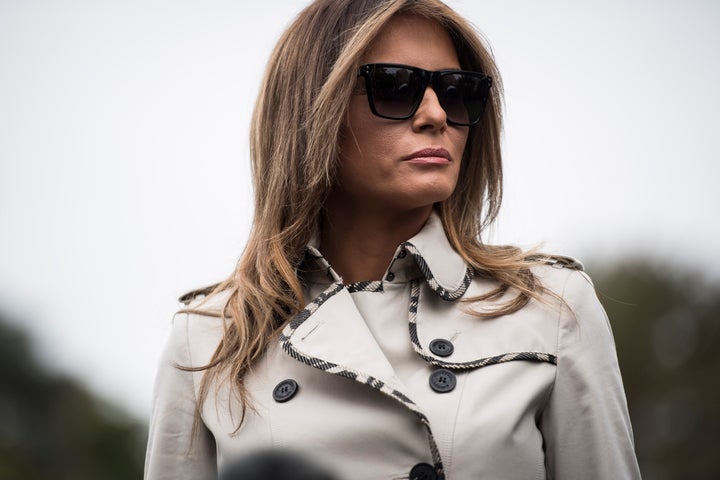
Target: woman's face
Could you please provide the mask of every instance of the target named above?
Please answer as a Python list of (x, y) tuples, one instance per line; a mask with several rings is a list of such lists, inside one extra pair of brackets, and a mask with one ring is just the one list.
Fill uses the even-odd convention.
[[(467, 140), (469, 127), (448, 126), (445, 113), (432, 89), (428, 87), (416, 113), (408, 120), (393, 120), (381, 118), (371, 112), (366, 95), (352, 95), (340, 142), (341, 156), (337, 184), (333, 191), (332, 200), (353, 208), (371, 209), (391, 213), (432, 206), (436, 202), (448, 199), (456, 186), (463, 152)], [(362, 63), (396, 63), (419, 67), (426, 70), (459, 69), (460, 65), (455, 49), (447, 32), (437, 23), (420, 17), (397, 16), (386, 25), (362, 59)]]

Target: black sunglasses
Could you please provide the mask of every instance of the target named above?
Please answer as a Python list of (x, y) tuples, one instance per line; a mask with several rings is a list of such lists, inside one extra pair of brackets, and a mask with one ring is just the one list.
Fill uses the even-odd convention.
[(480, 120), (492, 86), (492, 78), (477, 72), (454, 70), (429, 71), (416, 67), (398, 64), (375, 63), (360, 66), (359, 75), (365, 79), (365, 86), (370, 108), (373, 114), (386, 119), (403, 120), (411, 118), (416, 112), (422, 101), (426, 88), (430, 85), (437, 96), (441, 107), (445, 110), (448, 124), (460, 126), (469, 126), (477, 124)]

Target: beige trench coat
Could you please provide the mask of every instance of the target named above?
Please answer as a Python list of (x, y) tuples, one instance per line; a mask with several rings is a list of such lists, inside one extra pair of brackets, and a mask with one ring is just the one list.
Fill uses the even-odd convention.
[[(201, 374), (178, 370), (174, 365), (201, 366), (209, 361), (223, 332), (222, 320), (213, 314), (177, 313), (158, 371), (146, 462), (145, 479), (210, 480), (231, 458), (264, 448), (288, 448), (332, 469), (342, 479), (399, 479), (416, 478), (481, 479), (640, 479), (625, 398), (610, 327), (590, 282), (577, 263), (562, 260), (534, 271), (543, 284), (564, 299), (564, 304), (548, 295), (545, 302), (534, 301), (516, 313), (484, 321), (467, 313), (468, 303), (461, 300), (491, 291), (496, 284), (470, 271), (446, 240), (440, 221), (434, 214), (420, 233), (400, 246), (383, 282), (366, 282), (345, 286), (315, 248), (310, 246), (303, 276), (311, 302), (287, 327), (245, 381), (254, 401), (240, 429), (235, 433), (241, 409), (225, 383), (205, 404), (195, 440), (190, 439)], [(209, 311), (223, 304), (220, 297), (203, 307)], [(493, 306), (482, 302), (471, 306), (481, 310)]]

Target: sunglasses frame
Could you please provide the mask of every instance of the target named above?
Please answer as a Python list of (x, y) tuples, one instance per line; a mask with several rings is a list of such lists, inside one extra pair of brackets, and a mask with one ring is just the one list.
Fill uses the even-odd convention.
[[(435, 91), (438, 101), (445, 112), (448, 124), (458, 126), (473, 126), (480, 122), (488, 99), (490, 95), (490, 89), (492, 85), (492, 78), (481, 73), (456, 69), (449, 69), (434, 71), (430, 71), (417, 67), (403, 64), (387, 63), (374, 63), (361, 65), (357, 76), (365, 78), (365, 88), (371, 112), (378, 117), (394, 120), (406, 120), (414, 116), (423, 100), (425, 91), (429, 85)], [(410, 113), (404, 116), (390, 116), (379, 113), (376, 109), (373, 94), (373, 83), (372, 74), (377, 67), (386, 67), (407, 69), (420, 76), (421, 80), (420, 94), (411, 106)], [(440, 86), (439, 81), (441, 77), (450, 74), (462, 74), (477, 78), (481, 81), (484, 88), (484, 94), (481, 100), (481, 109), (476, 119), (469, 123), (456, 122), (447, 117), (447, 111), (442, 103), (443, 96), (438, 91)]]

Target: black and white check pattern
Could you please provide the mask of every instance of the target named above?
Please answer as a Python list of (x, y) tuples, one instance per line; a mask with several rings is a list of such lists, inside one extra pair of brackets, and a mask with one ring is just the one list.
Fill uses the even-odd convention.
[(383, 292), (383, 281), (361, 281), (345, 285), (349, 293), (364, 292)]

